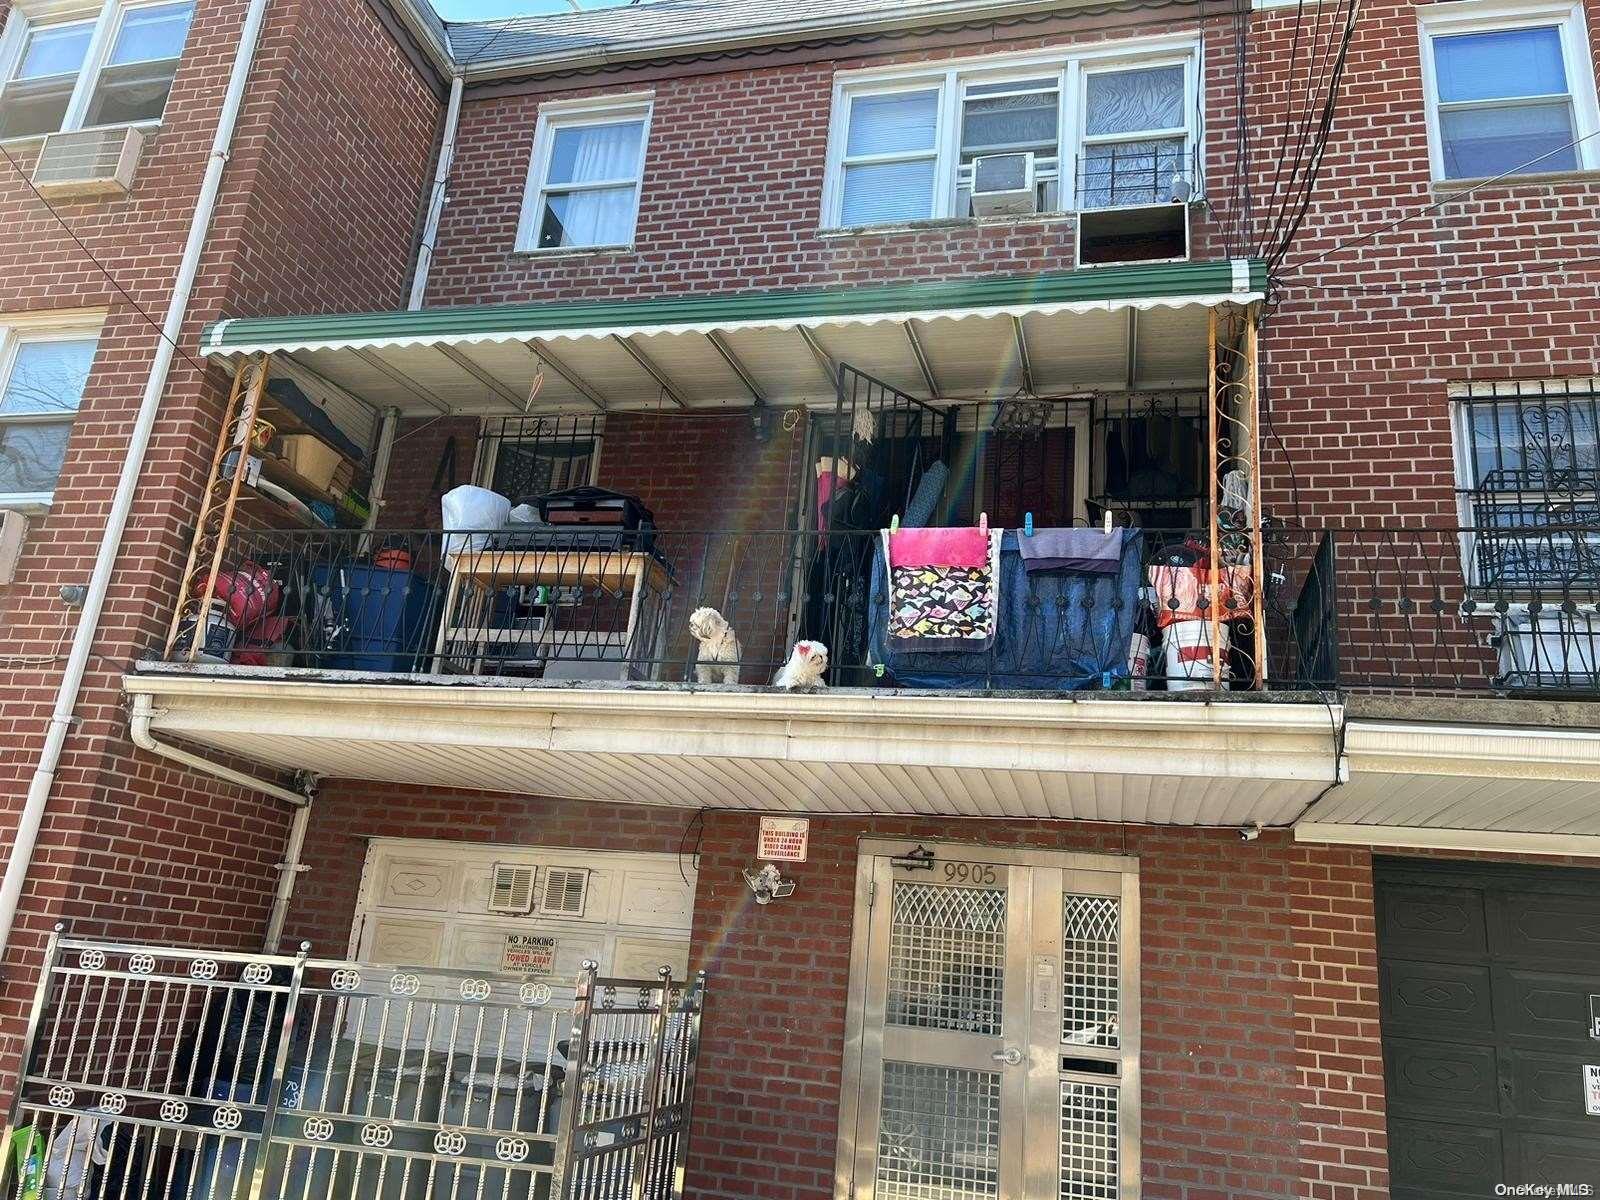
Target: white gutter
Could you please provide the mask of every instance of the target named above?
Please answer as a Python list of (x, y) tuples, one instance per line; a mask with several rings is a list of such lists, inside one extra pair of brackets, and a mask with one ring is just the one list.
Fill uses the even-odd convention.
[(149, 694), (137, 694), (130, 718), (130, 737), (142, 749), (246, 789), (263, 793), (281, 800), (294, 808), (283, 861), (278, 864), (279, 875), (264, 942), (265, 953), (277, 953), (297, 877), (307, 869), (300, 861), (312, 807), (313, 790), (309, 785), (303, 794), (281, 787), (157, 739), (151, 731), (151, 722), (158, 713)]
[(453, 76), (429, 207), (426, 217), (419, 247), (408, 309), (414, 311), (423, 307), (433, 255), (433, 251), (447, 198), (449, 177), (454, 161), (465, 77), (458, 72)]
[(1295, 841), (1303, 843), (1367, 846), (1379, 848), (1438, 849), (1497, 853), (1600, 857), (1600, 836), (1595, 835), (1441, 828), (1421, 826), (1396, 826), (1332, 823), (1300, 822), (1294, 826)]
[(0, 890), (0, 960), (9, 944), (26, 878), (33, 859), (53, 785), (93, 647), (108, 590), (168, 380), (177, 340), (182, 334), (248, 80), (270, 0), (251, 0), (244, 20), (215, 135), (149, 375), (128, 441), (123, 463), (46, 734), (18, 822)]
[(151, 730), (152, 720), (161, 713), (155, 706), (151, 694), (138, 693), (133, 696), (133, 707), (130, 717), (130, 736), (134, 743), (142, 749), (246, 789), (272, 796), (298, 809), (310, 807), (306, 795), (234, 769), (155, 738)]

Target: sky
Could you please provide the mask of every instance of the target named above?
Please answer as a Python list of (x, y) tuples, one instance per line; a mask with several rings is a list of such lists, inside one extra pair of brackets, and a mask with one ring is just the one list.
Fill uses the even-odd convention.
[[(434, 0), (435, 7), (443, 18), (454, 20), (478, 20), (571, 11), (571, 6), (564, 0)], [(613, 7), (627, 2), (627, 0), (578, 0), (583, 8)]]

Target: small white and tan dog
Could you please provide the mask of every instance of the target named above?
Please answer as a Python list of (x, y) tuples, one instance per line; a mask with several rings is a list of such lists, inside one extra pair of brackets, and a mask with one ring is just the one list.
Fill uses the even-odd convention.
[(828, 686), (823, 678), (829, 664), (829, 651), (823, 643), (812, 641), (801, 641), (796, 644), (788, 661), (773, 680), (774, 687), (798, 691), (812, 691), (824, 689)]
[(699, 645), (695, 669), (696, 681), (703, 684), (738, 684), (742, 651), (740, 643), (730, 624), (717, 609), (709, 607), (699, 607), (689, 616), (689, 631)]

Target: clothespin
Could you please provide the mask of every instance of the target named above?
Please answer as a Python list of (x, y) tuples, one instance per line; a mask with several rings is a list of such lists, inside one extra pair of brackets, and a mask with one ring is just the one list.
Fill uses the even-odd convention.
[(986, 512), (980, 514), (979, 530), (986, 535), (988, 534), (988, 521)]
[(1025, 514), (1024, 529), (1025, 536), (1032, 537), (1034, 534), (1034, 514), (1030, 511)]
[(897, 512), (892, 518), (890, 526), (890, 530), (891, 534), (899, 533), (900, 527), (900, 517)]

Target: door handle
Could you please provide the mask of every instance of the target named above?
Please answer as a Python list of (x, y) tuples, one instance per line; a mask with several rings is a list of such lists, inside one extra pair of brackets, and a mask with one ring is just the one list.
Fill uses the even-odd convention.
[(1023, 1052), (1014, 1046), (1006, 1049), (993, 1052), (991, 1056), (993, 1061), (1009, 1066), (1020, 1065), (1023, 1060)]

